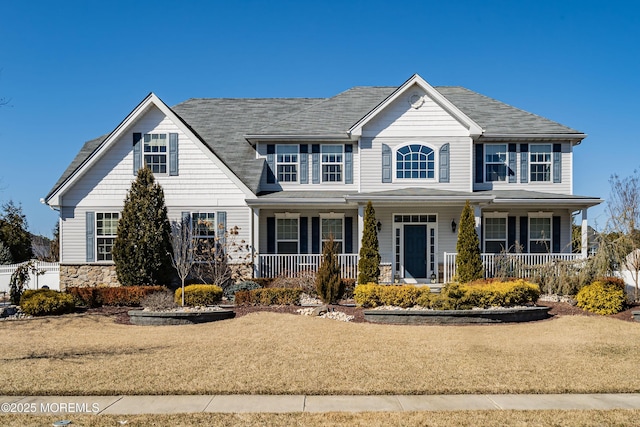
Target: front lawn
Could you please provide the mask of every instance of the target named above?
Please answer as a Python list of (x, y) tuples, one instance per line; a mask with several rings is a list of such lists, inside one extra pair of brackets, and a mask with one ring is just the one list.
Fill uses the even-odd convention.
[(566, 316), (534, 323), (478, 326), (399, 326), (341, 322), (304, 316), (263, 312), (250, 314), (235, 319), (200, 325), (147, 327), (116, 324), (112, 316), (85, 314), (1, 322), (2, 347), (0, 369), (0, 395), (198, 394), (389, 394), (639, 392), (640, 365), (633, 355), (640, 354), (640, 324), (598, 317)]

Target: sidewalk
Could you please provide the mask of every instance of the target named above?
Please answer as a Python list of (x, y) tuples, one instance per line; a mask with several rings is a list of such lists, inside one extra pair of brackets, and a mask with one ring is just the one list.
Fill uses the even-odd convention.
[(441, 411), (464, 410), (521, 410), (640, 409), (640, 393), (613, 394), (479, 395), (413, 395), (345, 396), (265, 395), (191, 395), (157, 396), (0, 396), (1, 413), (67, 414), (73, 413), (98, 414), (158, 414), (208, 412), (231, 413), (348, 412), (383, 411)]

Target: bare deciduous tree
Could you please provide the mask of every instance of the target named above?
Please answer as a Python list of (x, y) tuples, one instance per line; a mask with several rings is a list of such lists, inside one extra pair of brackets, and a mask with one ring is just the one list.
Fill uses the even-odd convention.
[(608, 236), (615, 248), (611, 256), (616, 265), (620, 268), (625, 268), (630, 272), (635, 284), (634, 300), (639, 301), (640, 256), (636, 255), (640, 248), (640, 211), (640, 175), (636, 169), (632, 175), (621, 179), (616, 173), (610, 177), (611, 192), (607, 206), (609, 214), (609, 220), (607, 226), (609, 232)]
[(171, 227), (170, 241), (172, 247), (171, 262), (177, 273), (181, 281), (182, 291), (182, 298), (181, 305), (184, 306), (184, 293), (185, 281), (192, 269), (195, 262), (193, 250), (194, 246), (193, 235), (189, 218), (184, 218), (180, 221), (172, 222)]

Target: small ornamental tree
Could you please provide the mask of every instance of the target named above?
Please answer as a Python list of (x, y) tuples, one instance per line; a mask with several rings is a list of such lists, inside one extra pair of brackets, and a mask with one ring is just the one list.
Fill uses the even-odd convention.
[(337, 302), (342, 296), (344, 292), (344, 285), (341, 279), (341, 273), (337, 255), (337, 247), (331, 234), (329, 240), (325, 242), (322, 257), (322, 262), (319, 268), (316, 278), (316, 288), (318, 295), (323, 302), (327, 304), (331, 304)]
[(193, 233), (191, 227), (190, 220), (187, 216), (180, 221), (176, 221), (171, 224), (171, 239), (172, 253), (171, 259), (172, 265), (175, 269), (181, 282), (182, 295), (181, 304), (184, 307), (185, 281), (192, 269), (195, 262), (194, 251)]
[(118, 222), (117, 233), (112, 252), (118, 279), (122, 285), (149, 285), (166, 284), (172, 279), (171, 247), (170, 240), (171, 228), (168, 220), (163, 191), (160, 185), (156, 183), (150, 168), (141, 168), (126, 197), (121, 217)]
[(377, 223), (375, 215), (375, 211), (372, 204), (370, 200), (365, 208), (363, 233), (359, 255), (358, 268), (358, 284), (377, 283), (380, 273), (380, 261), (379, 246), (377, 234)]
[(468, 200), (467, 200), (461, 215), (456, 250), (457, 248), (456, 266), (457, 278), (459, 282), (466, 283), (483, 278), (483, 268), (480, 250), (480, 244), (478, 236), (475, 229), (475, 222), (474, 215)]

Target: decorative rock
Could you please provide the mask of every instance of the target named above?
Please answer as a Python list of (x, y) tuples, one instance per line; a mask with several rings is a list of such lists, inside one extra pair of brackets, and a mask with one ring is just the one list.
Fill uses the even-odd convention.
[(315, 316), (321, 316), (329, 312), (328, 306), (324, 305), (322, 306), (317, 307), (312, 311), (312, 315)]

